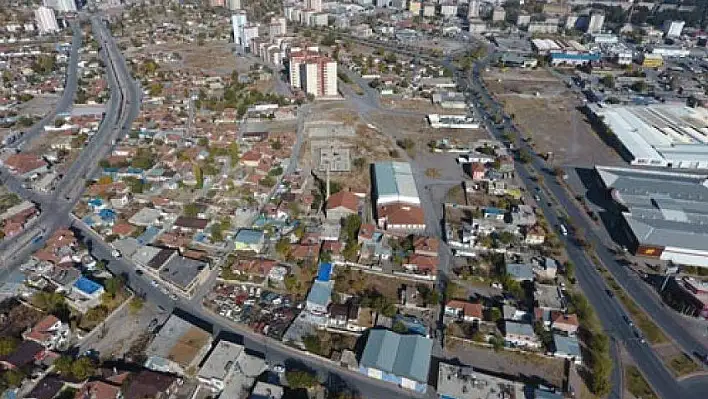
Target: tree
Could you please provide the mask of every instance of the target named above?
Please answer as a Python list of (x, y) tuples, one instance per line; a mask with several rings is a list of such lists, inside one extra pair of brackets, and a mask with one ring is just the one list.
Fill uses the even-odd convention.
[(288, 274), (284, 279), (284, 283), (285, 287), (288, 292), (296, 292), (299, 282), (297, 278), (294, 274)]
[(275, 246), (276, 253), (282, 257), (283, 258), (287, 257), (288, 253), (290, 249), (290, 241), (286, 238), (280, 238), (282, 239), (278, 240)]
[(292, 371), (286, 371), (285, 376), (289, 387), (293, 389), (309, 389), (314, 387), (319, 384), (319, 382), (314, 374), (309, 372), (303, 371), (296, 370)]
[(0, 337), (0, 356), (6, 356), (14, 352), (18, 345), (18, 340), (12, 337), (7, 336), (3, 337)]
[(615, 88), (615, 80), (613, 76), (608, 74), (604, 76), (600, 79), (601, 83), (608, 88), (613, 89)]
[(105, 291), (111, 298), (115, 298), (118, 293), (123, 287), (123, 281), (119, 278), (113, 277), (106, 280), (104, 284)]
[(17, 387), (21, 386), (25, 376), (21, 370), (15, 369), (11, 369), (6, 371), (2, 374), (2, 379), (5, 384), (9, 387)]
[(200, 166), (196, 163), (193, 166), (193, 172), (196, 182), (196, 187), (199, 189), (203, 188), (204, 183), (204, 179), (202, 170)]
[(569, 281), (574, 282), (575, 280), (575, 267), (572, 261), (566, 261), (564, 264), (565, 270), (565, 274)]
[(88, 356), (84, 356), (79, 358), (72, 362), (71, 369), (71, 373), (76, 379), (80, 380), (84, 380), (91, 376), (95, 373), (96, 368), (92, 360)]
[(199, 206), (195, 203), (191, 203), (186, 205), (185, 205), (183, 209), (183, 214), (187, 217), (197, 217), (199, 210)]
[(236, 163), (239, 161), (240, 157), (240, 148), (238, 143), (234, 142), (229, 145), (228, 150), (228, 155), (230, 156), (231, 160), (232, 163)]
[(308, 352), (317, 354), (321, 354), (322, 350), (322, 346), (319, 337), (316, 335), (308, 335), (303, 338), (303, 344)]
[(494, 307), (489, 310), (489, 318), (491, 322), (495, 322), (495, 323), (500, 319), (502, 318), (502, 313), (499, 308), (495, 307)]
[(70, 356), (64, 355), (57, 358), (53, 364), (54, 371), (62, 375), (70, 375), (72, 366), (73, 360)]
[(50, 292), (40, 291), (33, 295), (31, 301), (33, 305), (41, 309), (50, 313), (53, 313), (61, 308), (66, 306), (65, 299), (63, 295), (59, 293), (54, 292)]
[(392, 327), (392, 331), (397, 332), (395, 333), (403, 334), (407, 332), (408, 330), (404, 323), (399, 320), (394, 323)]

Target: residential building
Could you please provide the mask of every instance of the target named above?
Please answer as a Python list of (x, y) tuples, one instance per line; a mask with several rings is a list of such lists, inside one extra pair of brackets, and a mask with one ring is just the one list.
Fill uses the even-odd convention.
[(263, 230), (247, 229), (240, 229), (235, 236), (233, 241), (235, 250), (250, 251), (260, 253), (263, 249), (265, 242), (265, 234)]
[(504, 8), (500, 7), (495, 7), (492, 12), (492, 21), (495, 22), (500, 22), (505, 20), (506, 16), (506, 12)]
[(553, 355), (557, 357), (568, 359), (579, 365), (582, 364), (582, 355), (577, 336), (565, 336), (557, 334), (553, 334)]
[(338, 95), (337, 78), (337, 62), (320, 54), (316, 51), (306, 50), (296, 50), (290, 52), (289, 61), (290, 83), (293, 88), (300, 89), (316, 97), (334, 97)]
[(426, 226), (425, 222), (424, 213), (420, 206), (401, 203), (393, 203), (376, 207), (376, 218), (378, 227), (384, 230), (388, 230), (406, 232), (420, 232), (424, 231)]
[(456, 300), (451, 300), (446, 303), (444, 309), (445, 315), (465, 322), (472, 323), (481, 321), (483, 316), (483, 306), (480, 304), (474, 304), (466, 301)]
[(50, 34), (59, 31), (59, 27), (57, 23), (56, 17), (53, 9), (43, 6), (39, 6), (35, 11), (35, 20), (38, 28), (41, 34)]
[(437, 388), (438, 397), (442, 399), (476, 399), (481, 398), (520, 399), (525, 398), (524, 385), (518, 382), (486, 374), (481, 371), (468, 366), (461, 366), (440, 362), (438, 371)]
[(666, 20), (663, 25), (665, 36), (668, 38), (675, 38), (680, 37), (684, 27), (686, 21), (676, 20)]
[(588, 20), (586, 31), (588, 33), (597, 33), (601, 32), (604, 24), (605, 16), (603, 13), (594, 12), (589, 15)]
[(241, 9), (241, 0), (227, 0), (225, 1), (225, 5), (229, 10), (233, 11)]
[(76, 12), (77, 8), (76, 4), (74, 0), (44, 0), (42, 4), (46, 7), (52, 8), (58, 12)]
[(307, 0), (307, 8), (316, 12), (321, 12), (322, 10), (322, 0)]
[(326, 216), (328, 220), (337, 221), (337, 222), (351, 215), (357, 214), (359, 210), (359, 198), (353, 193), (346, 191), (341, 191), (332, 195), (327, 199), (326, 212)]
[(232, 24), (234, 43), (238, 46), (245, 47), (246, 45), (243, 39), (243, 29), (246, 25), (248, 21), (246, 12), (242, 10), (238, 10), (232, 17)]
[(519, 347), (537, 349), (541, 347), (541, 342), (535, 333), (532, 324), (506, 320), (505, 325), (505, 342), (512, 347)]
[(208, 351), (212, 340), (211, 334), (176, 315), (172, 313), (145, 351), (146, 358), (145, 367), (156, 371), (184, 375), (189, 368), (199, 364)]
[(30, 340), (39, 343), (49, 350), (64, 350), (70, 339), (70, 329), (68, 324), (64, 323), (56, 317), (52, 315), (46, 316), (22, 335), (24, 340)]
[(284, 391), (283, 387), (265, 382), (259, 381), (254, 388), (249, 397), (249, 399), (283, 399)]
[(372, 378), (394, 383), (403, 388), (422, 393), (426, 392), (432, 347), (432, 340), (417, 334), (403, 335), (387, 330), (373, 329), (369, 333), (359, 364), (359, 372)]
[(197, 378), (201, 384), (209, 388), (212, 392), (216, 393), (221, 392), (232, 375), (235, 371), (235, 361), (241, 354), (244, 350), (244, 346), (224, 340), (220, 340), (209, 355), (197, 374)]
[(568, 335), (574, 335), (577, 333), (579, 326), (579, 321), (577, 315), (573, 314), (567, 314), (563, 312), (553, 311), (555, 312), (551, 312), (551, 328), (558, 331), (561, 331)]
[(480, 8), (481, 0), (471, 0), (469, 1), (468, 14), (468, 19), (475, 19), (480, 17)]

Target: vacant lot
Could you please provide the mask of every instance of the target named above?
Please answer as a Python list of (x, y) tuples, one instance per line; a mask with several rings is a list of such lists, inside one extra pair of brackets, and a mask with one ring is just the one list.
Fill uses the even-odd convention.
[(604, 144), (592, 130), (582, 114), (576, 107), (583, 105), (565, 85), (545, 70), (505, 70), (493, 69), (485, 75), (485, 83), (492, 93), (503, 105), (506, 113), (511, 116), (524, 135), (530, 137), (536, 150), (542, 154), (553, 152), (555, 162), (562, 164), (584, 165), (591, 164), (617, 164), (622, 162), (614, 150)]

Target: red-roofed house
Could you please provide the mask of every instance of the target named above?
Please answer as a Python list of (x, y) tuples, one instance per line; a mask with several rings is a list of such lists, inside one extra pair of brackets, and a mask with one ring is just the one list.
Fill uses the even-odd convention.
[(122, 397), (121, 392), (121, 387), (104, 381), (91, 381), (85, 384), (84, 384), (82, 388), (76, 392), (74, 399), (117, 399)]
[(414, 251), (415, 254), (434, 257), (438, 257), (439, 245), (439, 241), (437, 238), (420, 236), (416, 238), (413, 243)]
[(240, 159), (240, 163), (248, 167), (257, 167), (261, 158), (260, 154), (254, 151), (248, 151), (243, 154), (242, 155)]
[(12, 172), (23, 178), (26, 178), (39, 173), (43, 173), (48, 171), (48, 163), (41, 158), (35, 155), (22, 153), (12, 154), (5, 160), (4, 165)]
[(340, 191), (330, 196), (327, 200), (326, 213), (327, 219), (337, 221), (347, 217), (350, 215), (357, 214), (359, 206), (359, 198), (353, 193), (344, 191)]
[(445, 315), (459, 319), (471, 323), (476, 321), (478, 322), (482, 320), (483, 314), (483, 306), (480, 304), (474, 304), (466, 301), (452, 300), (445, 304)]
[(425, 229), (424, 213), (421, 207), (414, 205), (398, 203), (394, 203), (377, 207), (377, 220), (379, 228), (386, 230), (407, 231), (421, 231)]
[(551, 328), (557, 330), (563, 331), (570, 335), (575, 335), (579, 327), (579, 322), (577, 316), (574, 314), (564, 314), (563, 312), (553, 311), (551, 313)]
[(430, 275), (431, 276), (436, 275), (437, 271), (438, 261), (438, 257), (432, 257), (420, 255), (413, 254), (403, 262), (403, 268), (410, 272), (418, 274)]
[(55, 350), (62, 347), (68, 343), (70, 331), (69, 325), (61, 322), (58, 318), (52, 315), (48, 315), (23, 334), (23, 338), (26, 340), (30, 340), (38, 343), (50, 350)]
[(119, 224), (115, 224), (112, 228), (112, 233), (118, 236), (123, 237), (129, 236), (135, 231), (135, 227), (128, 223), (117, 223)]
[(365, 242), (369, 242), (373, 239), (373, 235), (376, 229), (376, 226), (372, 224), (361, 224), (359, 231), (358, 238), (358, 243), (361, 244)]

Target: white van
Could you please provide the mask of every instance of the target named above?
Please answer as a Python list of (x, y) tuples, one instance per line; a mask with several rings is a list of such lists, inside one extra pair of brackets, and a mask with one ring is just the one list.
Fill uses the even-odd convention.
[(567, 236), (568, 232), (568, 231), (565, 225), (564, 224), (560, 224), (559, 227), (559, 229), (562, 235)]

